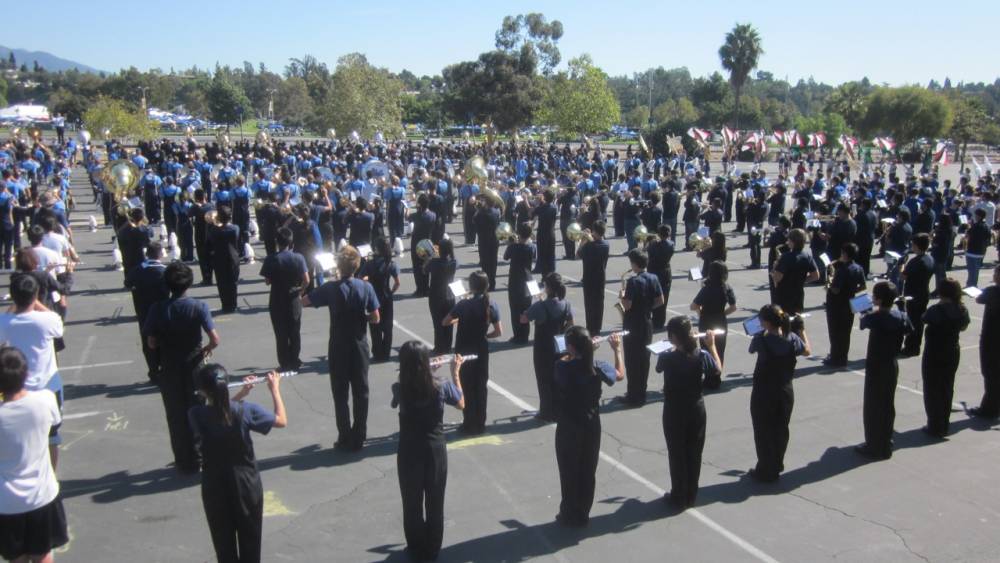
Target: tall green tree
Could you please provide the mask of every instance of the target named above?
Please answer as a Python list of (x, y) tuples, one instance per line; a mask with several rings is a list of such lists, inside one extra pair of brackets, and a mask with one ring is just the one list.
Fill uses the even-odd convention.
[[(7, 105), (7, 93), (8, 89), (7, 82), (0, 76), (0, 105), (5, 106)], [(13, 55), (12, 51), (10, 55)]]
[[(274, 99), (275, 118), (290, 126), (304, 126), (312, 114), (313, 110), (313, 103), (308, 91), (307, 84), (302, 78), (293, 76), (284, 81), (279, 83)], [(264, 107), (266, 115), (266, 101)]]
[(871, 91), (871, 87), (865, 87), (861, 82), (853, 81), (839, 85), (827, 98), (825, 108), (827, 112), (839, 114), (843, 117), (847, 125), (856, 129), (865, 115), (867, 106), (867, 98)]
[(981, 103), (978, 99), (970, 97), (956, 97), (951, 100), (954, 116), (949, 135), (959, 148), (959, 157), (960, 167), (964, 169), (968, 146), (969, 142), (983, 141), (989, 119)]
[(735, 99), (735, 113), (737, 129), (740, 125), (741, 115), (741, 98), (742, 92), (751, 71), (757, 67), (760, 56), (764, 53), (759, 34), (751, 24), (736, 24), (732, 31), (726, 34), (725, 41), (718, 51), (722, 67), (730, 74), (729, 81), (733, 88)]
[(539, 115), (540, 120), (544, 123), (558, 127), (560, 135), (565, 138), (574, 138), (580, 135), (607, 131), (621, 119), (619, 103), (608, 85), (606, 74), (599, 68), (595, 66), (589, 56), (585, 55), (570, 61), (568, 70), (555, 75), (550, 84)]
[(557, 46), (557, 42), (563, 35), (563, 24), (557, 20), (548, 22), (543, 14), (537, 13), (530, 13), (525, 15), (506, 16), (495, 36), (495, 45), (497, 49), (511, 55), (516, 54), (532, 58), (540, 62), (543, 74), (549, 75), (561, 61), (561, 55)]
[(230, 124), (238, 122), (241, 118), (252, 117), (252, 107), (250, 102), (243, 90), (218, 74), (217, 73), (206, 93), (206, 102), (212, 120), (218, 123)]
[(331, 127), (343, 132), (358, 131), (362, 136), (371, 137), (380, 129), (388, 138), (402, 136), (402, 116), (401, 97), (404, 84), (385, 69), (372, 66), (364, 55), (356, 52), (340, 57), (336, 69), (330, 78), (329, 95), (316, 111), (311, 125), (319, 132)]
[(83, 115), (84, 127), (97, 135), (108, 128), (113, 138), (126, 138), (138, 140), (146, 140), (154, 138), (158, 130), (158, 124), (150, 119), (137, 108), (130, 106), (122, 101), (102, 96), (93, 102)]
[(860, 125), (860, 130), (863, 135), (887, 134), (892, 136), (899, 147), (903, 147), (921, 138), (933, 139), (942, 135), (951, 127), (953, 116), (952, 106), (944, 95), (932, 92), (917, 86), (909, 86), (897, 88), (883, 87), (876, 89), (869, 98), (865, 116)]
[(459, 63), (445, 68), (443, 74), (445, 84), (444, 99), (445, 108), (458, 123), (493, 123), (501, 132), (510, 132), (531, 123), (536, 111), (541, 107), (544, 94), (534, 58), (523, 50), (516, 55), (497, 50), (481, 54), (477, 60)]

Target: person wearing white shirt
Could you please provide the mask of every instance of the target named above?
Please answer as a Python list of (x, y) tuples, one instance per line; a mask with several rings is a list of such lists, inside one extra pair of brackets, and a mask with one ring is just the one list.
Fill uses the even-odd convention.
[[(54, 343), (55, 339), (63, 336), (63, 324), (59, 315), (47, 309), (38, 299), (39, 284), (32, 276), (17, 276), (11, 283), (10, 292), (16, 310), (12, 313), (0, 313), (0, 341), (4, 341), (22, 352), (27, 360), (28, 371), (24, 386), (28, 391), (37, 391), (47, 389), (55, 393), (58, 406), (62, 405), (63, 389), (62, 380), (58, 372)], [(57, 464), (58, 456), (57, 447), (61, 440), (58, 431), (58, 425), (53, 425), (49, 440), (53, 467)]]
[(985, 193), (981, 195), (980, 201), (973, 209), (973, 214), (976, 209), (984, 209), (986, 216), (985, 222), (991, 231), (995, 223), (996, 215), (996, 210), (997, 208), (994, 202), (990, 200), (991, 196)]
[(0, 394), (4, 398), (0, 405), (0, 558), (7, 560), (41, 562), (51, 561), (51, 550), (68, 543), (66, 518), (59, 494), (59, 485), (46, 443), (51, 429), (62, 421), (55, 396), (47, 390), (31, 391), (25, 388), (25, 381), (28, 375), (28, 361), (16, 347), (4, 346), (0, 348)]
[(46, 271), (53, 275), (60, 273), (65, 272), (67, 261), (63, 254), (43, 245), (45, 235), (44, 230), (39, 226), (35, 225), (30, 228), (28, 232), (28, 238), (38, 262), (38, 269), (42, 271)]

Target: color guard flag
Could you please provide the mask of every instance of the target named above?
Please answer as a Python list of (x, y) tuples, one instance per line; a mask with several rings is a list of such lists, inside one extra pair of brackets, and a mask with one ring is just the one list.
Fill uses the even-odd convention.
[(792, 147), (800, 147), (804, 146), (803, 140), (801, 134), (794, 130), (785, 133), (785, 142), (787, 146)]
[(781, 144), (785, 144), (785, 132), (780, 130), (775, 130), (772, 136), (777, 143)]
[(699, 129), (695, 127), (691, 127), (687, 132), (687, 135), (703, 146), (706, 145), (712, 134), (707, 130)]
[(873, 144), (878, 148), (886, 152), (892, 152), (895, 148), (895, 144), (894, 140), (888, 137), (877, 137), (873, 140)]
[(941, 166), (945, 166), (950, 163), (949, 154), (947, 143), (942, 141), (937, 143), (934, 151), (933, 158), (934, 162)]
[(825, 133), (821, 132), (816, 133), (808, 135), (808, 146), (818, 148), (826, 144), (826, 137)]
[(730, 146), (734, 144), (738, 141), (738, 132), (727, 127), (723, 127), (721, 131), (722, 136), (724, 145)]

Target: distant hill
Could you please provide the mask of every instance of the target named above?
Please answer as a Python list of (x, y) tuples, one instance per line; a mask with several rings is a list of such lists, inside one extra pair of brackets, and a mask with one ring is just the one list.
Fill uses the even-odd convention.
[(81, 72), (93, 73), (97, 74), (103, 71), (78, 62), (67, 60), (46, 52), (38, 51), (29, 51), (21, 49), (0, 46), (0, 56), (5, 60), (9, 57), (9, 53), (12, 51), (18, 65), (26, 64), (29, 69), (32, 68), (35, 61), (46, 70), (55, 72), (72, 69), (76, 69)]

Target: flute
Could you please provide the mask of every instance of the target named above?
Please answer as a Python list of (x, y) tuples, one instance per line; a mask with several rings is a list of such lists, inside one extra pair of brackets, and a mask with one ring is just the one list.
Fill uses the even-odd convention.
[[(455, 358), (455, 354), (446, 354), (430, 358), (429, 363), (431, 368), (436, 368), (453, 362)], [(462, 355), (463, 362), (477, 359), (478, 356), (474, 354)]]
[(602, 342), (607, 341), (611, 336), (616, 334), (623, 337), (629, 334), (630, 331), (624, 330), (622, 331), (612, 332), (607, 335), (601, 336), (597, 336), (592, 338), (592, 342), (596, 344)]
[[(256, 376), (248, 381), (242, 381), (228, 384), (227, 388), (234, 388), (241, 387), (245, 385), (254, 385), (267, 382), (267, 376)], [(282, 378), (292, 377), (301, 374), (296, 371), (287, 371), (285, 372), (278, 372), (278, 377)]]
[(710, 329), (704, 332), (699, 332), (695, 334), (695, 338), (703, 338), (710, 333), (716, 336), (727, 334), (725, 329)]

